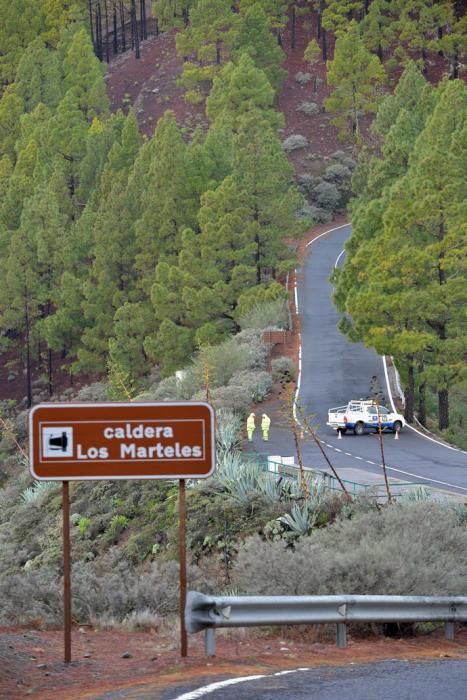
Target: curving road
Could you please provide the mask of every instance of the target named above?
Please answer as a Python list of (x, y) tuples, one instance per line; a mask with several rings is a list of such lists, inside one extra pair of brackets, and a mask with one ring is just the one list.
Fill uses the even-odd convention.
[[(204, 698), (211, 700), (273, 700), (340, 700), (349, 696), (355, 700), (436, 700), (455, 698), (464, 698), (467, 679), (467, 663), (463, 660), (446, 660), (438, 661), (412, 662), (395, 660), (365, 665), (351, 664), (339, 667), (305, 668), (269, 674), (232, 679), (211, 683), (201, 688), (194, 684), (189, 688), (163, 694), (161, 700), (197, 700)], [(109, 693), (96, 700), (122, 700), (126, 698), (154, 698), (154, 695), (144, 694), (138, 695)]]
[[(328, 408), (345, 404), (349, 399), (365, 397), (369, 394), (370, 381), (373, 374), (377, 377), (387, 399), (388, 395), (382, 357), (362, 345), (351, 343), (338, 330), (339, 315), (331, 301), (332, 289), (329, 277), (335, 265), (341, 263), (345, 241), (350, 234), (350, 225), (329, 231), (311, 243), (306, 264), (299, 272), (298, 301), (302, 333), (302, 357), (299, 402), (305, 414), (314, 416), (314, 422), (336, 468), (368, 472), (382, 476), (379, 440), (375, 433), (357, 437), (349, 433), (338, 440), (334, 431), (326, 426)], [(467, 496), (467, 454), (460, 450), (450, 448), (405, 428), (397, 441), (391, 433), (384, 438), (385, 459), (390, 477), (412, 482), (424, 482), (435, 488)], [(308, 442), (303, 442), (303, 451), (307, 464), (322, 469), (326, 468), (326, 463), (316, 447)]]

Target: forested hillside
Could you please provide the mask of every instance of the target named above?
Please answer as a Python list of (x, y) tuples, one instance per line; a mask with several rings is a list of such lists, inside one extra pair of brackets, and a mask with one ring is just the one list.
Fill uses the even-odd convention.
[[(324, 60), (330, 89), (324, 104), (343, 141), (361, 147), (371, 114), (411, 56), (425, 72), (433, 61), (450, 79), (458, 77), (461, 51), (465, 44), (465, 17), (459, 2), (348, 2), (333, 0), (319, 2), (195, 0), (143, 2), (32, 0), (10, 3), (2, 0), (0, 135), (0, 263), (3, 282), (0, 300), (1, 345), (12, 382), (25, 371), (24, 393), (31, 406), (34, 381), (51, 397), (61, 369), (74, 376), (109, 376), (114, 391), (133, 395), (143, 388), (151, 367), (158, 366), (164, 378), (185, 365), (200, 347), (218, 343), (240, 329), (239, 318), (269, 296), (282, 295), (274, 280), (294, 265), (293, 254), (285, 242), (344, 201), (350, 173), (347, 164), (337, 163), (323, 181), (302, 172), (297, 181), (288, 160), (304, 145), (295, 133), (281, 144), (282, 115), (276, 107), (286, 73), (282, 67), (286, 53), (295, 51), (298, 30), (310, 35), (303, 57), (310, 71), (296, 76), (313, 96), (319, 88)], [(176, 30), (176, 48), (184, 67), (178, 80), (187, 101), (199, 105), (207, 120), (189, 134), (168, 109), (148, 139), (142, 138), (131, 104), (123, 111), (111, 112), (105, 84), (105, 62), (126, 49), (141, 54), (147, 34)], [(323, 109), (317, 102), (303, 101), (299, 108), (308, 115)], [(370, 138), (376, 149), (384, 133), (376, 131)]]

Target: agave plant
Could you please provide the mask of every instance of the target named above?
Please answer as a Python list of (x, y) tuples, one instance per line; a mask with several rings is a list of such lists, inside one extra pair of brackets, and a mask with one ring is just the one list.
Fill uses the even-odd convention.
[(35, 481), (33, 485), (25, 489), (21, 494), (21, 500), (25, 503), (32, 503), (39, 500), (43, 496), (58, 485), (53, 481)]
[(241, 418), (238, 413), (226, 408), (220, 408), (217, 412), (216, 417), (217, 421), (216, 430), (216, 439), (218, 452), (221, 454), (238, 450), (240, 446)]
[(301, 505), (295, 503), (292, 508), (291, 512), (279, 517), (278, 521), (289, 528), (292, 532), (298, 536), (303, 536), (308, 535), (316, 523), (319, 514), (319, 510), (310, 509), (307, 500)]
[(414, 503), (432, 501), (432, 495), (430, 489), (424, 486), (419, 486), (418, 488), (412, 489), (401, 494), (397, 499), (398, 503)]

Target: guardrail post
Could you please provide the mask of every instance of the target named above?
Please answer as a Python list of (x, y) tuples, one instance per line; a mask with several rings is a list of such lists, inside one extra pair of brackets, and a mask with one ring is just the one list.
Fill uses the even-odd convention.
[(444, 626), (445, 634), (445, 639), (450, 640), (454, 640), (455, 627), (454, 622), (445, 622)]
[(207, 627), (205, 630), (205, 656), (215, 656), (216, 652), (216, 648), (215, 627)]
[(336, 644), (338, 648), (344, 648), (347, 646), (346, 633), (346, 623), (336, 623)]

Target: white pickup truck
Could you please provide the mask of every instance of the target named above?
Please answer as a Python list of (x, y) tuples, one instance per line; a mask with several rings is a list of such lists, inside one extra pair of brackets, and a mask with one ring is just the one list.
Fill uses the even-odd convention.
[(352, 400), (345, 406), (337, 407), (329, 409), (327, 425), (344, 434), (348, 430), (353, 430), (354, 434), (361, 435), (367, 430), (373, 430), (377, 432), (380, 424), (382, 430), (391, 430), (396, 433), (400, 432), (405, 423), (404, 416), (390, 411), (386, 408), (377, 404), (371, 400)]

